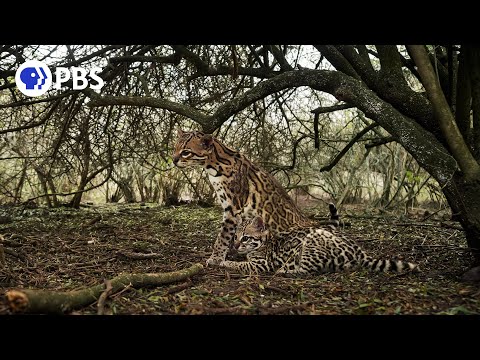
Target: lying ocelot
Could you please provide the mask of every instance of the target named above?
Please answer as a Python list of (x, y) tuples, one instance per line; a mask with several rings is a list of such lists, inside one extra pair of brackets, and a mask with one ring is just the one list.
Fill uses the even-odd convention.
[(222, 261), (220, 266), (239, 271), (246, 274), (268, 272), (296, 274), (334, 272), (357, 267), (361, 267), (376, 271), (391, 271), (402, 272), (406, 270), (418, 270), (415, 264), (398, 260), (389, 260), (375, 259), (365, 253), (355, 241), (323, 229), (312, 227), (298, 227), (272, 235), (267, 226), (260, 217), (256, 217), (252, 220), (248, 221), (238, 230), (235, 245), (239, 254), (246, 254), (248, 261)]
[(261, 216), (273, 234), (277, 232), (285, 231), (295, 225), (302, 225), (306, 226), (315, 224), (297, 206), (278, 181), (270, 174), (253, 163), (239, 152), (228, 147), (211, 135), (198, 131), (185, 132), (179, 129), (178, 138), (174, 149), (173, 160), (174, 164), (179, 167), (198, 166), (205, 168), (211, 183), (224, 210), (222, 226), (214, 245), (212, 254), (206, 264), (218, 264), (225, 259), (227, 253), (233, 242), (237, 225), (244, 219)]

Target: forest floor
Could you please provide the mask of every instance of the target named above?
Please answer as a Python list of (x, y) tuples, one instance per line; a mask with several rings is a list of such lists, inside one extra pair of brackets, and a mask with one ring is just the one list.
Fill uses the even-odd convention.
[[(339, 230), (356, 239), (367, 252), (379, 257), (398, 257), (420, 264), (421, 273), (391, 274), (356, 271), (297, 277), (286, 277), (278, 275), (244, 276), (215, 267), (208, 267), (187, 281), (153, 288), (135, 288), (130, 286), (109, 296), (105, 304), (106, 314), (453, 314), (480, 314), (480, 286), (461, 281), (461, 276), (473, 261), (458, 223), (446, 221), (437, 214), (431, 217), (355, 212), (348, 210), (342, 219), (352, 224)], [(204, 208), (192, 205), (173, 207), (134, 204), (130, 205), (83, 206), (80, 210), (66, 209), (29, 209), (2, 217), (0, 227), (5, 253), (4, 265), (0, 264), (0, 314), (12, 314), (5, 297), (5, 291), (13, 289), (39, 289), (59, 291), (75, 290), (99, 284), (122, 273), (159, 273), (184, 269), (195, 263), (205, 264), (221, 223), (221, 208)], [(97, 314), (96, 302), (68, 314)], [(148, 259), (136, 259), (129, 257), (131, 253), (153, 253), (155, 257)], [(322, 215), (328, 215), (327, 207), (322, 205)], [(305, 209), (313, 214), (317, 209)]]

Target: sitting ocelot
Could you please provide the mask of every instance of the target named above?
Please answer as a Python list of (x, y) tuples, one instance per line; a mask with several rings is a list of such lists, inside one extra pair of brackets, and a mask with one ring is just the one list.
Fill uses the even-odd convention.
[(402, 272), (406, 270), (417, 270), (417, 265), (399, 260), (387, 260), (375, 259), (365, 253), (355, 241), (323, 229), (312, 227), (298, 227), (272, 235), (267, 226), (259, 216), (247, 222), (238, 230), (235, 245), (239, 254), (246, 254), (248, 261), (223, 261), (220, 266), (239, 271), (246, 274), (268, 272), (296, 274), (334, 272), (346, 269), (362, 267), (375, 271), (391, 271)]
[(200, 166), (204, 168), (223, 208), (223, 222), (213, 248), (213, 252), (206, 264), (218, 264), (224, 260), (228, 251), (232, 247), (237, 226), (244, 219), (250, 219), (256, 216), (261, 216), (273, 234), (290, 229), (293, 225), (316, 225), (314, 221), (309, 219), (298, 207), (282, 186), (271, 174), (254, 164), (241, 153), (228, 147), (211, 135), (199, 131), (185, 132), (179, 129), (178, 138), (174, 150), (173, 161), (177, 167)]

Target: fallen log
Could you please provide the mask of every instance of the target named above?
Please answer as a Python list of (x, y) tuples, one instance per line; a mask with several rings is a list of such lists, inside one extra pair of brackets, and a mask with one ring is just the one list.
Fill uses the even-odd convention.
[[(6, 293), (7, 302), (11, 310), (15, 312), (36, 313), (62, 313), (87, 306), (97, 301), (105, 289), (104, 283), (84, 289), (65, 292), (42, 290), (31, 290), (27, 289), (17, 290), (11, 290)], [(200, 272), (203, 268), (203, 264), (197, 263), (188, 268), (177, 271), (166, 273), (126, 274), (120, 275), (110, 280), (112, 288), (111, 294), (121, 290), (127, 286), (138, 288), (162, 285), (178, 282), (186, 279)]]

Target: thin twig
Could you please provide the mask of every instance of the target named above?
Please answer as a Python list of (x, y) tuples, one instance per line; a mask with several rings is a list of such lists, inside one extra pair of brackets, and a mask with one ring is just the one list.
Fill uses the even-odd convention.
[(105, 282), (105, 290), (100, 296), (98, 300), (97, 307), (97, 315), (104, 315), (105, 313), (105, 302), (108, 297), (111, 293), (113, 288), (110, 280), (106, 279)]
[(237, 306), (233, 307), (229, 307), (209, 308), (202, 308), (202, 312), (206, 313), (217, 314), (232, 314), (245, 313), (248, 311), (245, 307), (241, 306)]
[(465, 231), (465, 230), (462, 226), (458, 225), (450, 224), (441, 222), (440, 225), (441, 227), (446, 228), (453, 229), (461, 231)]
[(424, 216), (423, 221), (426, 221), (427, 220), (441, 211), (446, 209), (447, 208), (443, 207), (439, 209), (430, 214), (429, 214), (426, 216)]
[(117, 252), (117, 254), (128, 258), (135, 259), (149, 259), (162, 257), (162, 254), (154, 253), (146, 253), (148, 254), (142, 253), (136, 253), (128, 251), (123, 251), (121, 250)]
[(462, 251), (471, 251), (475, 252), (479, 250), (475, 248), (462, 247), (450, 245), (413, 245), (414, 248), (437, 248), (450, 249)]
[(100, 216), (102, 215), (98, 216), (92, 219), (85, 224), (85, 226), (91, 226), (98, 222), (98, 221), (102, 220), (102, 216)]
[(165, 295), (172, 294), (182, 291), (188, 288), (192, 285), (192, 281), (189, 279), (184, 283), (177, 286), (175, 286), (166, 291)]
[(272, 308), (260, 307), (258, 309), (259, 314), (262, 315), (268, 315), (281, 314), (285, 313), (287, 314), (291, 311), (296, 311), (303, 310), (307, 309), (310, 304), (305, 304), (290, 306), (285, 306), (276, 308)]
[(117, 297), (119, 296), (131, 288), (132, 288), (132, 284), (131, 283), (126, 286), (122, 290), (118, 292), (113, 295), (112, 294), (112, 299)]
[(265, 289), (280, 293), (284, 295), (289, 297), (293, 297), (293, 294), (283, 289), (272, 286), (264, 286)]
[(438, 227), (439, 225), (440, 224), (430, 223), (394, 223), (391, 225), (398, 226), (410, 226), (427, 227)]

